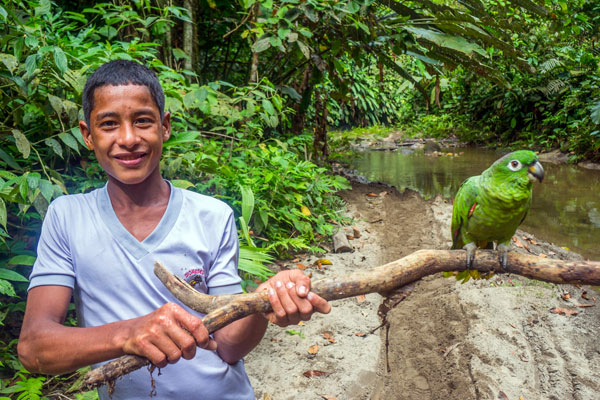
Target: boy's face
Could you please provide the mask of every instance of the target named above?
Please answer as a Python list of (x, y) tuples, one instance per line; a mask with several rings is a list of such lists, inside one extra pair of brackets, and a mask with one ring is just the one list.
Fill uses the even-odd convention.
[(94, 92), (94, 107), (91, 111), (89, 125), (84, 121), (80, 121), (80, 127), (83, 138), (89, 149), (94, 151), (100, 164), (111, 178), (125, 184), (140, 184), (152, 176), (160, 177), (159, 164), (162, 151), (162, 145), (170, 136), (170, 113), (165, 113), (161, 123), (159, 111), (147, 87), (139, 85), (123, 85), (117, 86), (107, 85), (97, 88)]

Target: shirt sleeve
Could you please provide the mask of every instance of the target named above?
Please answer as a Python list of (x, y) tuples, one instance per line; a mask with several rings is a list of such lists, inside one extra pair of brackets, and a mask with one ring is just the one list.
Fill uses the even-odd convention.
[(59, 198), (50, 205), (42, 225), (41, 234), (37, 249), (37, 258), (34, 264), (30, 279), (29, 290), (36, 286), (51, 285), (66, 286), (74, 289), (75, 281), (75, 274), (72, 261), (69, 239), (67, 233), (66, 218), (61, 218), (60, 211), (60, 206), (66, 204), (63, 199)]
[(241, 279), (238, 273), (239, 243), (234, 217), (232, 210), (228, 208), (227, 220), (214, 261), (209, 270), (207, 282), (208, 293), (212, 295), (241, 293)]

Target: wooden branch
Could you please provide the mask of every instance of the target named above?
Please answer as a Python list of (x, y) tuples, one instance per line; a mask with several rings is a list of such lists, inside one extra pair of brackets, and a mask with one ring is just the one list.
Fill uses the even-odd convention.
[[(403, 258), (370, 270), (361, 270), (345, 276), (320, 280), (312, 284), (312, 291), (329, 301), (375, 292), (380, 293), (387, 292), (416, 281), (426, 276), (442, 272), (461, 271), (466, 270), (466, 261), (465, 252), (461, 250), (420, 250)], [(182, 279), (173, 275), (159, 263), (155, 263), (155, 274), (176, 297), (195, 311), (208, 314), (202, 319), (204, 324), (211, 333), (237, 320), (254, 313), (267, 312), (271, 309), (266, 292), (257, 292), (246, 294), (219, 296), (210, 296), (196, 291)], [(497, 253), (489, 250), (478, 250), (473, 267), (481, 272), (512, 273), (538, 280), (561, 284), (579, 284), (600, 285), (600, 262), (580, 261), (565, 261), (509, 252), (507, 268), (503, 270), (498, 260)], [(88, 373), (82, 384), (82, 389), (89, 390), (100, 385), (113, 383), (117, 378), (149, 364), (148, 360), (140, 356), (128, 355), (108, 363)]]

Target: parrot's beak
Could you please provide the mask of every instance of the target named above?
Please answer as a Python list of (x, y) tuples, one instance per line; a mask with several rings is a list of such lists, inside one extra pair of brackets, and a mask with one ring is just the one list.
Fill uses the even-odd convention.
[(528, 173), (527, 173), (530, 180), (532, 181), (536, 180), (541, 183), (543, 181), (544, 175), (544, 170), (542, 166), (538, 161), (533, 162), (528, 168)]

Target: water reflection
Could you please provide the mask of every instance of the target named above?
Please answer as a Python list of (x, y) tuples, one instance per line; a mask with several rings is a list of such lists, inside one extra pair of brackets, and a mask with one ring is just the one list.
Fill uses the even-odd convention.
[[(574, 166), (542, 163), (546, 172), (543, 184), (534, 183), (532, 208), (521, 228), (557, 245), (567, 247), (592, 259), (600, 260), (600, 171), (587, 170)], [(394, 152), (382, 151), (366, 151), (355, 161), (354, 166), (360, 174), (365, 175), (369, 180), (386, 182), (400, 189), (409, 188), (417, 191), (427, 198), (440, 194), (447, 198), (452, 198), (460, 185), (467, 177), (479, 174), (504, 153), (496, 151), (469, 148), (448, 150), (463, 152), (459, 157), (425, 155), (422, 151), (411, 152), (405, 149)]]

